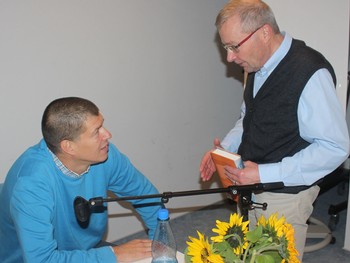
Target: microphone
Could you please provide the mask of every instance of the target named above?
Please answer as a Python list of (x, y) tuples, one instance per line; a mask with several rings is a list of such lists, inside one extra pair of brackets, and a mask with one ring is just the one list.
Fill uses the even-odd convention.
[[(284, 186), (283, 182), (278, 182), (274, 183), (260, 183), (249, 185), (232, 185), (225, 188), (216, 188), (210, 189), (194, 190), (174, 192), (164, 192), (160, 194), (155, 194), (136, 196), (128, 196), (124, 197), (108, 198), (98, 197), (90, 198), (89, 201), (78, 195), (74, 200), (74, 210), (76, 218), (80, 226), (84, 228), (88, 226), (91, 214), (91, 212), (99, 208), (103, 208), (103, 204), (106, 202), (110, 202), (131, 200), (135, 200), (157, 198), (161, 198), (161, 203), (167, 203), (171, 197), (190, 196), (208, 194), (231, 192), (235, 195), (238, 194), (244, 194), (244, 196), (250, 196), (253, 191), (263, 191), (279, 189), (283, 188)], [(249, 203), (243, 202), (243, 205), (251, 205), (250, 197), (245, 199), (250, 201)], [(265, 209), (268, 204), (264, 204)]]
[(88, 226), (91, 213), (90, 203), (82, 197), (79, 196), (75, 198), (74, 203), (74, 209), (75, 215), (79, 224), (82, 228), (86, 228)]

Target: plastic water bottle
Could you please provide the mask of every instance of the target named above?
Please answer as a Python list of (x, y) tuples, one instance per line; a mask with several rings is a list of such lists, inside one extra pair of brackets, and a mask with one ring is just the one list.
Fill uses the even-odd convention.
[(152, 244), (152, 263), (176, 263), (178, 262), (176, 258), (176, 252), (177, 252), (175, 239), (169, 222), (169, 213), (167, 209), (160, 209), (158, 213), (158, 222)]

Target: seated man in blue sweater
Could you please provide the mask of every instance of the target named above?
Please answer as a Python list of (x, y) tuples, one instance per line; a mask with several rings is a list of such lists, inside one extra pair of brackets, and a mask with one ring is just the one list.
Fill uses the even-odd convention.
[[(73, 204), (75, 197), (81, 196), (87, 199), (98, 196), (106, 197), (108, 189), (119, 196), (144, 195), (159, 193), (148, 179), (133, 166), (127, 157), (108, 141), (111, 137), (111, 133), (103, 126), (103, 117), (94, 103), (85, 99), (73, 97), (68, 97), (55, 100), (48, 105), (43, 115), (42, 122), (43, 140), (23, 153), (14, 164), (7, 175), (0, 197), (0, 262), (5, 263), (31, 262), (35, 263), (64, 262), (80, 263), (87, 262), (98, 262), (109, 263), (133, 261), (151, 256), (151, 242), (157, 222), (157, 213), (161, 205), (159, 199), (132, 200), (132, 205), (139, 205), (136, 209), (149, 229), (149, 240), (134, 240), (118, 246), (107, 246), (96, 248), (97, 244), (101, 241), (107, 227), (107, 211), (92, 214), (88, 226), (82, 229), (75, 216)], [(144, 203), (153, 203), (145, 206)]]

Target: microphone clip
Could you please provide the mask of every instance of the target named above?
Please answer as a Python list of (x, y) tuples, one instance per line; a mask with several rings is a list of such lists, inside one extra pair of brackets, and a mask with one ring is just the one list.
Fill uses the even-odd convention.
[(248, 220), (248, 212), (255, 209), (261, 209), (265, 211), (267, 208), (268, 204), (266, 203), (260, 203), (252, 201), (252, 191), (248, 191), (250, 190), (246, 191), (242, 191), (240, 195), (239, 196), (239, 202), (240, 208), (242, 212), (243, 218), (245, 221)]

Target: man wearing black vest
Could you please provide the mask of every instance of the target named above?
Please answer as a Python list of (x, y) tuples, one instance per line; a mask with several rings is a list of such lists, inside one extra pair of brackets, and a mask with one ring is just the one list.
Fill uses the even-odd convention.
[[(227, 52), (227, 61), (237, 63), (248, 73), (240, 118), (232, 129), (221, 142), (215, 138), (213, 146), (239, 153), (244, 161), (245, 168), (241, 170), (226, 166), (227, 175), (234, 184), (241, 185), (258, 183), (283, 182), (286, 187), (279, 190), (254, 193), (252, 198), (257, 202), (269, 204), (267, 210), (256, 209), (249, 212), (250, 225), (254, 226), (257, 220), (262, 214), (266, 218), (273, 213), (286, 216), (286, 221), (294, 226), (296, 247), (302, 260), (307, 230), (307, 221), (313, 210), (313, 203), (319, 192), (318, 181), (341, 165), (349, 155), (349, 137), (345, 117), (335, 91), (336, 78), (333, 68), (323, 55), (309, 47), (302, 41), (294, 39), (286, 33), (280, 31), (272, 11), (266, 3), (258, 0), (232, 0), (227, 3), (217, 16), (216, 25), (223, 45)], [(208, 181), (216, 170), (208, 151), (203, 157), (200, 167), (202, 181)]]

